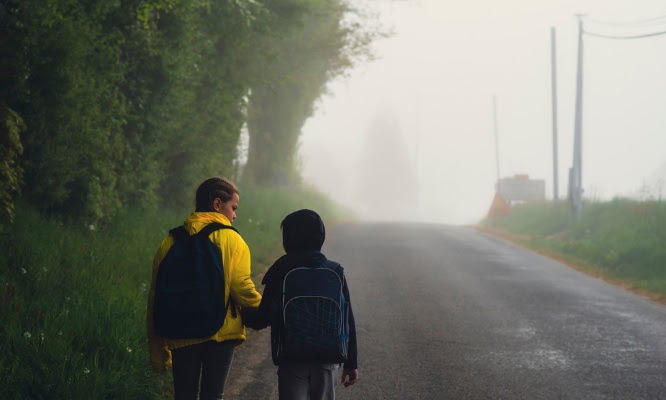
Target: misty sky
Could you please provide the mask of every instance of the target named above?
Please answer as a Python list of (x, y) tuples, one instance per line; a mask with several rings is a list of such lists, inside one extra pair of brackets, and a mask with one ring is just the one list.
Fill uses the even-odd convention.
[[(568, 169), (572, 165), (577, 34), (577, 13), (587, 14), (585, 29), (603, 34), (627, 36), (666, 31), (666, 3), (662, 0), (484, 0), (453, 2), (444, 0), (398, 1), (365, 0), (380, 13), (382, 23), (395, 29), (396, 34), (375, 44), (378, 60), (362, 65), (330, 85), (330, 94), (322, 99), (314, 116), (305, 125), (301, 142), (303, 177), (327, 194), (370, 219), (411, 220), (458, 224), (475, 223), (484, 217), (493, 198), (497, 173), (493, 124), (493, 95), (497, 103), (500, 175), (529, 174), (530, 178), (546, 180), (546, 198), (553, 198), (553, 178), (550, 27), (557, 28), (559, 188), (560, 199), (566, 197)], [(647, 183), (649, 195), (666, 194), (666, 36), (629, 40), (613, 40), (584, 36), (583, 184), (586, 197), (603, 200), (618, 196), (637, 196)], [(630, 22), (657, 19), (645, 24), (628, 26), (604, 25), (591, 21)], [(654, 175), (662, 168), (661, 180)]]

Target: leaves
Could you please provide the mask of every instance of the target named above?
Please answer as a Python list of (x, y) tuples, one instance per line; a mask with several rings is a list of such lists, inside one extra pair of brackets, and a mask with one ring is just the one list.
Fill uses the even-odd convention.
[(250, 144), (247, 179), (263, 183), (281, 183), (295, 181), (297, 173), (294, 157), (302, 123), (312, 114), (316, 100), (325, 92), (325, 84), (352, 64), (351, 55), (361, 53), (363, 40), (343, 22), (347, 7), (341, 0), (0, 0), (0, 102), (15, 114), (0, 121), (11, 121), (13, 132), (20, 132), (24, 152), (19, 164), (19, 153), (3, 153), (3, 171), (11, 171), (1, 189), (15, 197), (24, 176), (24, 199), (44, 212), (94, 223), (109, 219), (119, 209), (130, 203), (151, 206), (156, 202), (191, 208), (193, 189), (203, 180), (214, 175), (232, 175), (241, 129), (247, 121), (250, 133)]
[(326, 85), (352, 65), (354, 58), (367, 53), (372, 34), (358, 30), (351, 30), (344, 20), (351, 11), (344, 1), (310, 0), (292, 0), (271, 4), (274, 17), (271, 26), (271, 33), (262, 37), (259, 44), (266, 56), (262, 58), (257, 75), (265, 77), (263, 81), (254, 81), (249, 103), (248, 124), (250, 143), (248, 162), (245, 171), (245, 178), (257, 184), (282, 185), (299, 182), (299, 174), (296, 157), (298, 139), (305, 121), (314, 113), (316, 103), (326, 92)]
[(14, 218), (14, 198), (16, 194), (20, 192), (20, 188), (23, 182), (23, 170), (18, 163), (19, 156), (23, 153), (23, 149), (20, 138), (20, 133), (25, 127), (23, 121), (17, 113), (0, 103), (0, 203), (4, 211), (0, 215), (0, 222), (5, 221), (12, 223)]

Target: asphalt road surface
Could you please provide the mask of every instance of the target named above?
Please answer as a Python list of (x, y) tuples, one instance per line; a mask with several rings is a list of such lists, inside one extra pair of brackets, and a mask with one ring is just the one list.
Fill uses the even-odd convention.
[[(329, 226), (324, 253), (344, 266), (349, 284), (356, 321), (359, 347), (359, 383), (348, 388), (337, 387), (337, 399), (666, 399), (666, 306), (576, 271), (565, 265), (470, 228), (427, 224), (359, 224)], [(249, 332), (249, 339), (236, 353), (225, 399), (277, 399), (277, 375), (270, 359), (269, 331)]]

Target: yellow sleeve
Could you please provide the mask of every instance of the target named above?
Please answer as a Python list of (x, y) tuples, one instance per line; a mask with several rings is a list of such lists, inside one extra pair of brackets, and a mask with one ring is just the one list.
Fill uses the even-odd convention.
[(152, 367), (155, 372), (165, 372), (171, 365), (171, 353), (167, 345), (166, 339), (156, 336), (154, 331), (153, 314), (153, 307), (155, 292), (155, 285), (157, 272), (160, 263), (173, 243), (171, 236), (167, 236), (163, 241), (154, 258), (152, 266), (152, 275), (147, 307), (146, 325), (150, 360)]
[(242, 307), (247, 307), (254, 308), (258, 307), (261, 300), (261, 296), (257, 291), (251, 277), (251, 257), (249, 247), (239, 235), (238, 239), (239, 243), (236, 247), (236, 250), (232, 256), (232, 262), (230, 292), (231, 296), (233, 296), (234, 302)]

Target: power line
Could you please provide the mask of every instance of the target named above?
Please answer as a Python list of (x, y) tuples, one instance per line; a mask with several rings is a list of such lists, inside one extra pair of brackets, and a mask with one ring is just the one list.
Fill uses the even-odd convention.
[(588, 21), (599, 24), (615, 26), (625, 26), (623, 27), (632, 26), (636, 26), (648, 24), (653, 24), (658, 21), (665, 20), (661, 22), (666, 22), (666, 15), (661, 16), (642, 20), (638, 20), (621, 22), (615, 22), (599, 20), (593, 18), (583, 17)]
[(666, 31), (651, 33), (639, 35), (629, 36), (622, 36), (608, 35), (591, 32), (586, 30), (584, 33), (591, 36), (610, 39), (637, 39), (657, 36), (666, 34)]

